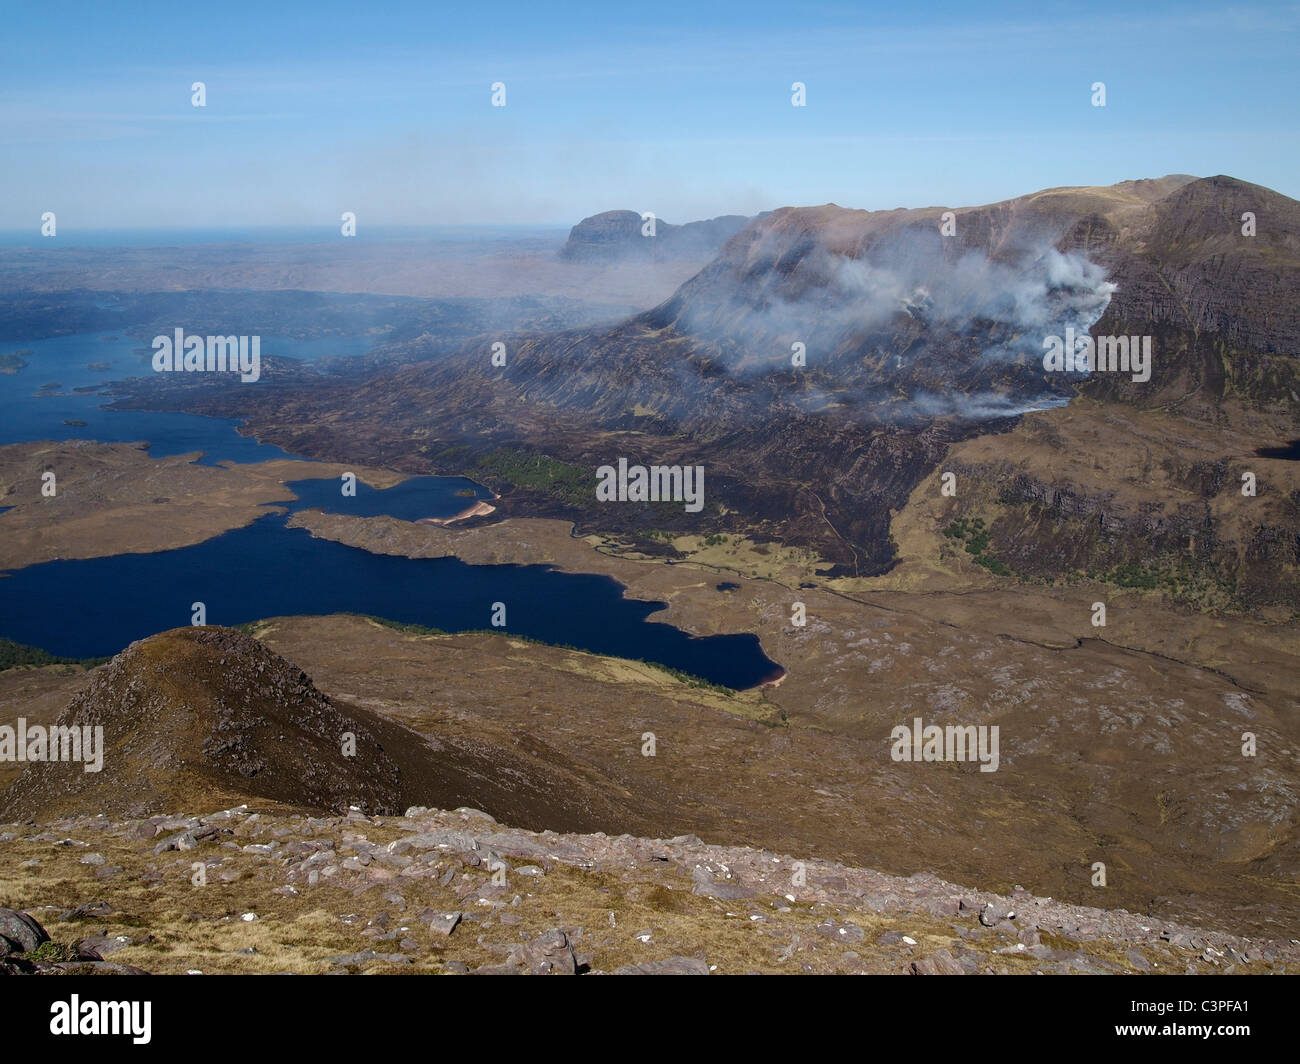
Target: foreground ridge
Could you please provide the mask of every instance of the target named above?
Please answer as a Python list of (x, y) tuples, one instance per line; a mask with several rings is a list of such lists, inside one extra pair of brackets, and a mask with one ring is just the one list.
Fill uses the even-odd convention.
[(259, 812), (245, 805), (204, 816), (159, 816), (127, 821), (83, 817), (0, 828), (4, 896), (43, 924), (52, 940), (29, 952), (9, 939), (0, 971), (144, 970), (161, 973), (406, 971), (451, 974), (737, 974), (746, 972), (920, 974), (1294, 973), (1300, 963), (1300, 944), (1225, 935), (1130, 913), (1070, 905), (1017, 890), (1008, 895), (968, 890), (924, 873), (905, 878), (752, 848), (708, 845), (691, 834), (669, 840), (527, 831), (506, 827), (478, 810), (436, 811), (413, 806), (403, 817), (348, 815), (321, 817)]

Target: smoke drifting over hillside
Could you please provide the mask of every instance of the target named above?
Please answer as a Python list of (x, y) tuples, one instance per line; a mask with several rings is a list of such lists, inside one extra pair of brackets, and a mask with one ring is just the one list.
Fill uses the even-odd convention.
[[(794, 342), (806, 344), (810, 367), (838, 362), (883, 346), (908, 347), (907, 362), (917, 360), (916, 340), (934, 357), (948, 357), (947, 349), (960, 337), (961, 361), (1039, 362), (1043, 336), (1070, 327), (1083, 333), (1102, 316), (1115, 289), (1102, 267), (1075, 252), (1063, 253), (1048, 244), (1025, 251), (1010, 261), (992, 258), (978, 249), (953, 254), (938, 235), (912, 229), (876, 244), (862, 257), (835, 252), (817, 244), (807, 249), (791, 248), (785, 236), (766, 232), (749, 251), (747, 263), (725, 276), (720, 291), (688, 292), (695, 284), (686, 285), (677, 324), (687, 333), (719, 343), (730, 371), (747, 374), (780, 367)], [(911, 342), (891, 346), (895, 338)]]
[(840, 408), (840, 416), (900, 423), (943, 416), (978, 421), (1010, 416), (1066, 401), (1079, 377), (1042, 371), (1043, 337), (1071, 328), (1083, 335), (1102, 317), (1115, 289), (1104, 268), (1076, 251), (1060, 252), (1046, 237), (994, 254), (942, 237), (934, 227), (913, 225), (854, 246), (823, 241), (813, 234), (770, 229), (743, 234), (728, 245), (720, 259), (685, 284), (661, 310), (677, 332), (698, 342), (697, 354), (682, 365), (682, 388), (698, 389), (697, 373), (711, 377), (720, 370), (735, 383), (759, 387), (765, 402), (785, 402), (812, 414)]

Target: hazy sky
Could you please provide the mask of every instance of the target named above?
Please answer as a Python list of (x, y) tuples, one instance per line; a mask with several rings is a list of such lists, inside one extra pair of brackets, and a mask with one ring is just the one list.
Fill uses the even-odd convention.
[[(337, 230), (341, 211), (356, 211), (359, 225), (566, 224), (608, 208), (650, 209), (669, 222), (825, 201), (871, 209), (989, 202), (1049, 186), (1105, 183), (1169, 173), (1229, 174), (1300, 197), (1299, 5), (1222, 4), (1105, 2), (824, 4), (797, 2), (587, 4), (576, 2), (339, 3), (9, 2), (0, 8), (0, 229), (37, 229), (42, 211), (56, 211), (60, 237), (104, 227), (318, 226)], [(207, 107), (190, 105), (194, 81), (206, 82)], [(491, 84), (506, 83), (506, 107), (491, 107)], [(795, 80), (807, 85), (807, 107), (790, 105)], [(1090, 105), (1095, 81), (1106, 84), (1107, 107)]]

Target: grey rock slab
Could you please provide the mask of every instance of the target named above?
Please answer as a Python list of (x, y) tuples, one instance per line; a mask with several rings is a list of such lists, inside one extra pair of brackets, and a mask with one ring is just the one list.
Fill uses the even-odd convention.
[(0, 956), (6, 956), (13, 953), (27, 953), (36, 949), (50, 938), (42, 925), (27, 913), (0, 907)]
[(101, 959), (132, 944), (134, 940), (127, 936), (118, 936), (92, 935), (79, 940), (73, 947), (79, 951), (92, 951), (99, 956), (90, 959)]
[(116, 910), (101, 898), (85, 902), (70, 910), (61, 913), (58, 917), (58, 922), (66, 922), (85, 919), (104, 917), (111, 914)]
[(399, 953), (386, 954), (367, 949), (361, 952), (328, 958), (328, 963), (343, 967), (360, 966), (371, 963), (413, 964), (412, 958)]
[(43, 970), (72, 975), (97, 975), (104, 974), (127, 975), (148, 975), (147, 971), (134, 966), (118, 962), (99, 960), (77, 960), (41, 966)]
[(153, 849), (153, 854), (156, 856), (169, 851), (186, 851), (196, 848), (198, 844), (198, 840), (192, 832), (186, 831), (168, 837), (159, 842)]
[(400, 854), (409, 849), (426, 850), (437, 848), (445, 848), (465, 853), (471, 852), (479, 848), (475, 837), (463, 831), (440, 830), (429, 832), (423, 832), (396, 840), (388, 845), (387, 849), (389, 853)]

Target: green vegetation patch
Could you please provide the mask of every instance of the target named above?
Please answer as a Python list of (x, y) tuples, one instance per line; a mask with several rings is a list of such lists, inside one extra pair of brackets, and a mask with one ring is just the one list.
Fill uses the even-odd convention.
[(102, 664), (111, 659), (104, 657), (78, 659), (53, 655), (39, 648), (23, 645), (6, 638), (0, 637), (0, 671), (21, 667), (38, 667), (52, 665), (69, 665), (89, 668)]
[(594, 469), (565, 462), (541, 453), (514, 448), (501, 448), (482, 456), (477, 460), (476, 469), (479, 476), (496, 478), (520, 488), (543, 492), (574, 506), (589, 506), (595, 498), (596, 475)]
[(1015, 572), (1001, 560), (987, 553), (991, 540), (991, 530), (987, 529), (982, 518), (958, 517), (942, 530), (942, 534), (950, 540), (963, 544), (966, 552), (974, 563), (999, 576), (1015, 576)]
[(1205, 610), (1223, 611), (1242, 608), (1239, 599), (1240, 589), (1237, 578), (1230, 572), (1221, 571), (1212, 562), (1185, 556), (1163, 556), (1147, 562), (1128, 561), (1104, 571), (1088, 571), (1087, 578), (1129, 589), (1164, 592), (1182, 604)]

